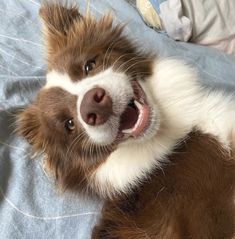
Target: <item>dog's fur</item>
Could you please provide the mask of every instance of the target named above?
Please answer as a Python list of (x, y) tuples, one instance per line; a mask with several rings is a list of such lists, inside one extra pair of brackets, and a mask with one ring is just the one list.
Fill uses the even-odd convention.
[(171, 155), (169, 164), (164, 167), (164, 171), (156, 169), (150, 174), (147, 180), (140, 185), (128, 196), (124, 195), (113, 200), (107, 200), (103, 210), (102, 217), (100, 223), (93, 232), (93, 238), (112, 239), (117, 238), (140, 239), (146, 238), (151, 239), (187, 239), (191, 238), (196, 239), (222, 239), (231, 238), (234, 234), (235, 223), (233, 197), (233, 192), (235, 176), (234, 172), (235, 168), (234, 160), (229, 160), (227, 153), (218, 142), (209, 136), (195, 132), (190, 134), (188, 140), (180, 145), (175, 154)]
[[(111, 15), (107, 15), (98, 20), (80, 14), (75, 6), (63, 6), (57, 3), (45, 3), (39, 11), (44, 23), (44, 33), (47, 50), (48, 71), (46, 84), (39, 93), (35, 102), (20, 114), (18, 130), (33, 146), (36, 152), (43, 151), (47, 156), (47, 163), (56, 176), (58, 183), (64, 189), (87, 192), (98, 195), (109, 200), (107, 206), (114, 214), (110, 214), (104, 209), (104, 218), (101, 228), (94, 233), (94, 238), (231, 238), (233, 222), (233, 209), (232, 203), (234, 163), (230, 157), (234, 143), (234, 125), (235, 115), (234, 98), (230, 95), (208, 90), (200, 85), (196, 71), (183, 62), (173, 59), (156, 59), (151, 54), (142, 52), (123, 34), (123, 26), (114, 25)], [(83, 119), (81, 112), (81, 106), (86, 93), (97, 87), (104, 89), (111, 99), (112, 105), (112, 114), (106, 122), (97, 126), (88, 125)], [(148, 121), (142, 134), (134, 130), (135, 137), (129, 133), (120, 133), (121, 119), (132, 97), (142, 101), (145, 112), (141, 119)], [(87, 73), (83, 68), (89, 60), (95, 61), (95, 67)], [(74, 129), (68, 130), (64, 124), (72, 118), (74, 122)], [(182, 146), (181, 142), (190, 135), (189, 143)], [(171, 160), (174, 165), (163, 166)], [(160, 173), (159, 167), (165, 172), (165, 176)], [(198, 129), (201, 133), (189, 133)], [(138, 82), (137, 88), (133, 87), (134, 82)], [(140, 95), (142, 91), (138, 87), (144, 90), (145, 94)], [(172, 154), (176, 148), (178, 153)], [(217, 138), (216, 142), (210, 135)]]

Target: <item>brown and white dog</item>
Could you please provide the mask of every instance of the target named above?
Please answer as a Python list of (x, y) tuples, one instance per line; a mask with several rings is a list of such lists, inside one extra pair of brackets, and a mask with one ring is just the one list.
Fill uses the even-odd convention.
[(35, 151), (43, 151), (46, 155), (47, 164), (55, 174), (59, 184), (64, 189), (94, 194), (106, 199), (101, 224), (94, 229), (93, 238), (173, 238), (232, 238), (234, 233), (234, 206), (233, 201), (235, 170), (234, 160), (231, 155), (235, 136), (235, 98), (231, 95), (208, 90), (200, 85), (196, 71), (183, 62), (173, 59), (156, 59), (150, 54), (141, 52), (123, 33), (123, 26), (115, 25), (111, 16), (107, 15), (98, 20), (88, 16), (82, 16), (75, 6), (62, 5), (58, 3), (45, 3), (39, 11), (44, 23), (44, 32), (47, 51), (48, 70), (46, 83), (40, 91), (35, 102), (19, 115), (18, 130), (33, 146)]

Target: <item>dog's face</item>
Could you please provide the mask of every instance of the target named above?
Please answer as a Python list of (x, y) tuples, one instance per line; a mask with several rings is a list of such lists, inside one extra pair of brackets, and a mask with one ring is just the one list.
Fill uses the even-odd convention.
[(19, 118), (19, 131), (34, 147), (36, 151), (45, 151), (50, 168), (55, 171), (58, 179), (65, 188), (77, 189), (89, 185), (89, 176), (122, 144), (131, 140), (138, 141), (143, 141), (152, 137), (156, 134), (158, 117), (145, 88), (144, 79), (152, 74), (152, 57), (137, 51), (135, 46), (124, 36), (122, 26), (114, 26), (112, 18), (109, 14), (97, 21), (90, 17), (84, 17), (80, 15), (76, 7), (65, 7), (56, 4), (52, 5), (44, 5), (41, 9), (40, 13), (44, 23), (45, 40), (47, 47), (48, 72), (46, 84), (40, 91), (34, 104), (30, 106), (22, 112)]

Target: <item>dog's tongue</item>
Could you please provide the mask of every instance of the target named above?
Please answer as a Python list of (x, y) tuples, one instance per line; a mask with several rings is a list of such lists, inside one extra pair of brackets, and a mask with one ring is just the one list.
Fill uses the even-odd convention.
[(121, 115), (120, 126), (119, 130), (122, 130), (120, 131), (127, 129), (133, 128), (136, 123), (138, 119), (138, 114), (139, 114), (137, 109), (135, 109), (129, 106), (127, 106), (127, 107), (123, 114)]

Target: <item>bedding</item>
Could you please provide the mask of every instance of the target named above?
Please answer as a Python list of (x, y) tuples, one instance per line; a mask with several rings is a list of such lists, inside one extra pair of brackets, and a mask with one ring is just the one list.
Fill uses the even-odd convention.
[[(33, 101), (40, 86), (44, 84), (45, 80), (46, 67), (43, 54), (44, 49), (41, 36), (41, 23), (38, 17), (38, 12), (40, 5), (40, 0), (2, 0), (0, 4), (1, 17), (0, 28), (0, 159), (0, 238), (8, 239), (23, 238), (56, 238), (74, 238), (85, 239), (90, 238), (90, 233), (99, 216), (102, 205), (102, 200), (86, 198), (79, 194), (62, 193), (56, 187), (52, 176), (46, 173), (43, 166), (43, 155), (34, 155), (28, 143), (14, 133), (15, 115), (21, 108)], [(106, 12), (112, 11), (117, 23), (127, 22), (126, 34), (131, 38), (137, 40), (144, 49), (154, 51), (159, 56), (181, 58), (193, 65), (198, 71), (205, 86), (226, 91), (235, 91), (235, 57), (227, 55), (216, 50), (187, 43), (176, 42), (164, 34), (160, 34), (145, 25), (135, 8), (123, 0), (91, 0), (90, 5), (90, 13), (96, 17)], [(77, 0), (83, 14), (86, 10), (86, 0)]]
[(158, 30), (164, 31), (175, 40), (184, 41), (189, 41), (194, 43), (213, 47), (230, 54), (235, 55), (235, 18), (234, 14), (235, 8), (235, 1), (225, 0), (224, 1), (218, 0), (199, 1), (197, 0), (136, 0), (137, 7), (147, 23)]

